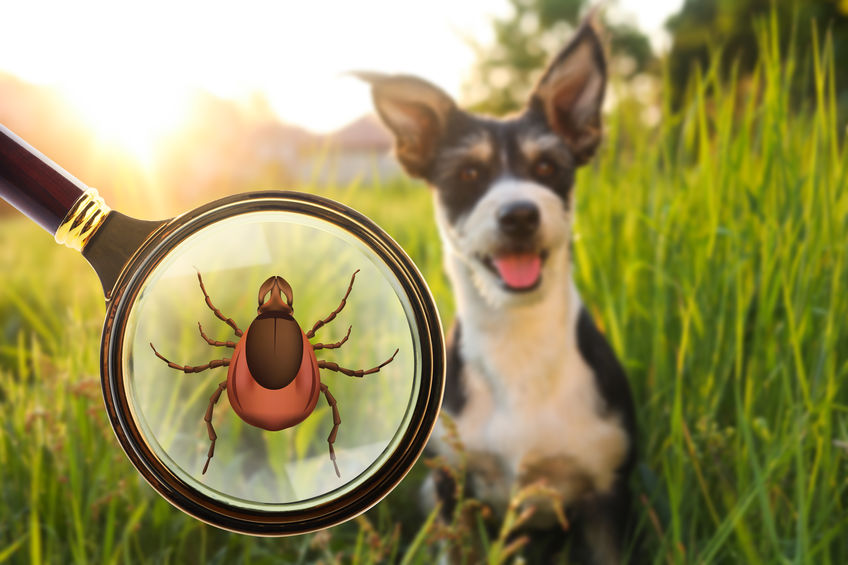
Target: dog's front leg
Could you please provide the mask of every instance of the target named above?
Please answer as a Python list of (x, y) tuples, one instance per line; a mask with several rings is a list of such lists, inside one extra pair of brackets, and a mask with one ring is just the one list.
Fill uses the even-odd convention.
[(623, 563), (639, 563), (638, 554), (634, 551), (625, 553), (624, 543), (627, 537), (627, 521), (630, 514), (630, 490), (623, 481), (618, 480), (611, 491), (605, 494), (596, 494), (584, 500), (579, 507), (581, 524), (579, 529), (580, 553), (586, 556), (586, 561), (595, 565), (617, 565)]

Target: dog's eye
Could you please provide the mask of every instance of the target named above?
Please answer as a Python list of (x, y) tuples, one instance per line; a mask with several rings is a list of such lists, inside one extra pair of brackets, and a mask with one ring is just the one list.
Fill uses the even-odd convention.
[(472, 183), (477, 181), (481, 176), (481, 172), (478, 166), (472, 165), (467, 165), (462, 167), (459, 171), (458, 176), (459, 180), (464, 183)]
[(534, 176), (540, 179), (551, 179), (557, 171), (556, 165), (549, 160), (542, 158), (533, 165), (533, 172)]

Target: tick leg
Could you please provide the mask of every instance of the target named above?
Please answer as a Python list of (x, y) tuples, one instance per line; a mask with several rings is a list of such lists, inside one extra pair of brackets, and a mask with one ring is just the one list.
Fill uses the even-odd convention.
[(236, 343), (231, 341), (221, 341), (213, 340), (207, 336), (204, 332), (200, 323), (198, 321), (198, 327), (201, 335), (206, 342), (213, 346), (223, 346), (232, 348), (236, 348)]
[(228, 324), (234, 331), (237, 336), (241, 337), (243, 333), (233, 319), (225, 317), (218, 308), (213, 305), (204, 285), (200, 272), (197, 273), (201, 289), (205, 297), (206, 304), (218, 318)]
[(334, 349), (338, 348), (342, 345), (347, 341), (349, 337), (351, 332), (352, 326), (350, 326), (347, 331), (347, 333), (344, 338), (339, 341), (335, 343), (327, 344), (319, 343), (313, 344), (313, 350), (326, 349)]
[(330, 392), (327, 386), (323, 383), (320, 383), (320, 388), (332, 410), (334, 425), (327, 439), (329, 448), (330, 457), (333, 463), (336, 473), (339, 478), (341, 477), (339, 469), (336, 460), (334, 449), (334, 444), (336, 437), (337, 431), (341, 422), (336, 400)]
[(316, 322), (312, 328), (306, 333), (306, 337), (310, 339), (315, 336), (316, 331), (326, 324), (332, 321), (336, 316), (343, 309), (346, 304), (346, 300), (352, 289), (356, 274), (360, 271), (357, 269), (353, 274), (348, 288), (338, 307), (330, 314), (327, 317)]
[(378, 372), (381, 368), (393, 361), (399, 350), (397, 348), (391, 357), (379, 365), (375, 367), (365, 370), (360, 369), (356, 370), (352, 370), (347, 368), (341, 367), (335, 363), (330, 361), (318, 360), (318, 364), (319, 368), (328, 369), (334, 371), (340, 372), (349, 376), (360, 377)]
[(151, 342), (150, 345), (157, 357), (166, 362), (170, 368), (180, 370), (186, 373), (195, 373), (223, 366), (229, 366), (231, 360), (226, 358), (218, 360), (214, 360), (204, 365), (198, 366), (186, 366), (178, 365), (170, 361), (160, 354), (155, 348)]
[(217, 438), (217, 435), (212, 424), (212, 418), (214, 406), (218, 401), (222, 393), (227, 388), (227, 381), (224, 381), (219, 384), (217, 389), (210, 398), (207, 410), (204, 419), (206, 423), (208, 435), (211, 442), (207, 455), (207, 459), (202, 471), (202, 475), (206, 473), (210, 461), (214, 454), (214, 449)]

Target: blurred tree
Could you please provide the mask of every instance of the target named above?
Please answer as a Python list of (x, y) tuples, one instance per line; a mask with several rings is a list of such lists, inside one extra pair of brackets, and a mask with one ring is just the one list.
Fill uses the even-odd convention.
[[(836, 72), (836, 85), (843, 107), (848, 106), (848, 74), (844, 69), (844, 63), (848, 58), (848, 0), (686, 0), (680, 12), (668, 20), (667, 27), (672, 36), (672, 45), (669, 55), (669, 69), (673, 90), (673, 100), (677, 106), (683, 98), (693, 70), (698, 66), (704, 69), (710, 59), (710, 51), (719, 47), (723, 48), (721, 64), (725, 75), (735, 63), (742, 74), (751, 71), (758, 60), (758, 48), (755, 22), (768, 17), (772, 8), (776, 11), (781, 52), (784, 56), (793, 41), (800, 59), (804, 61), (812, 41), (812, 20), (817, 24), (819, 41), (823, 41), (827, 30), (832, 34)], [(808, 95), (812, 93), (812, 85), (804, 81), (810, 76), (802, 76), (795, 86), (795, 94)]]
[[(465, 96), (473, 110), (499, 115), (520, 109), (548, 60), (565, 45), (571, 33), (579, 23), (581, 15), (590, 2), (586, 0), (509, 0), (513, 11), (507, 18), (493, 20), (495, 39), (492, 47), (472, 43), (477, 55), (477, 62), (465, 87)], [(615, 23), (604, 19), (603, 26), (618, 74), (629, 76), (644, 70), (654, 58), (648, 39), (634, 26), (627, 23)]]

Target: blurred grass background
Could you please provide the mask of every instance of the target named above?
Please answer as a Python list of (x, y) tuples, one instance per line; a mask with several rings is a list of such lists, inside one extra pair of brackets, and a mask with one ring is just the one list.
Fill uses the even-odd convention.
[[(713, 51), (710, 64), (694, 73), (685, 102), (672, 105), (668, 75), (659, 91), (662, 120), (650, 126), (627, 101), (617, 105), (606, 118), (606, 139), (599, 157), (577, 176), (578, 220), (575, 237), (575, 275), (582, 295), (628, 370), (637, 401), (641, 463), (634, 484), (637, 511), (650, 562), (659, 563), (848, 563), (848, 241), (848, 155), (845, 124), (839, 118), (834, 78), (840, 69), (829, 36), (813, 33), (812, 43), (792, 53), (778, 39), (776, 19), (759, 25), (757, 62), (751, 74), (724, 73), (721, 52)], [(467, 543), (469, 533), (456, 523), (442, 528), (415, 510), (416, 490), (426, 469), (423, 464), (385, 501), (358, 520), (321, 533), (289, 539), (250, 538), (216, 530), (181, 514), (155, 495), (128, 464), (109, 427), (100, 396), (97, 353), (104, 310), (99, 282), (83, 260), (24, 219), (6, 216), (0, 225), (0, 518), (0, 562), (67, 563), (273, 563), (431, 563), (448, 547)], [(340, 187), (310, 187), (365, 212), (400, 242), (424, 272), (448, 326), (452, 315), (451, 294), (443, 275), (428, 190), (414, 182), (401, 179)], [(514, 549), (499, 539), (487, 542), (489, 563), (508, 562)], [(797, 80), (809, 80), (798, 69), (809, 69), (814, 96), (801, 104), (790, 95)]]

